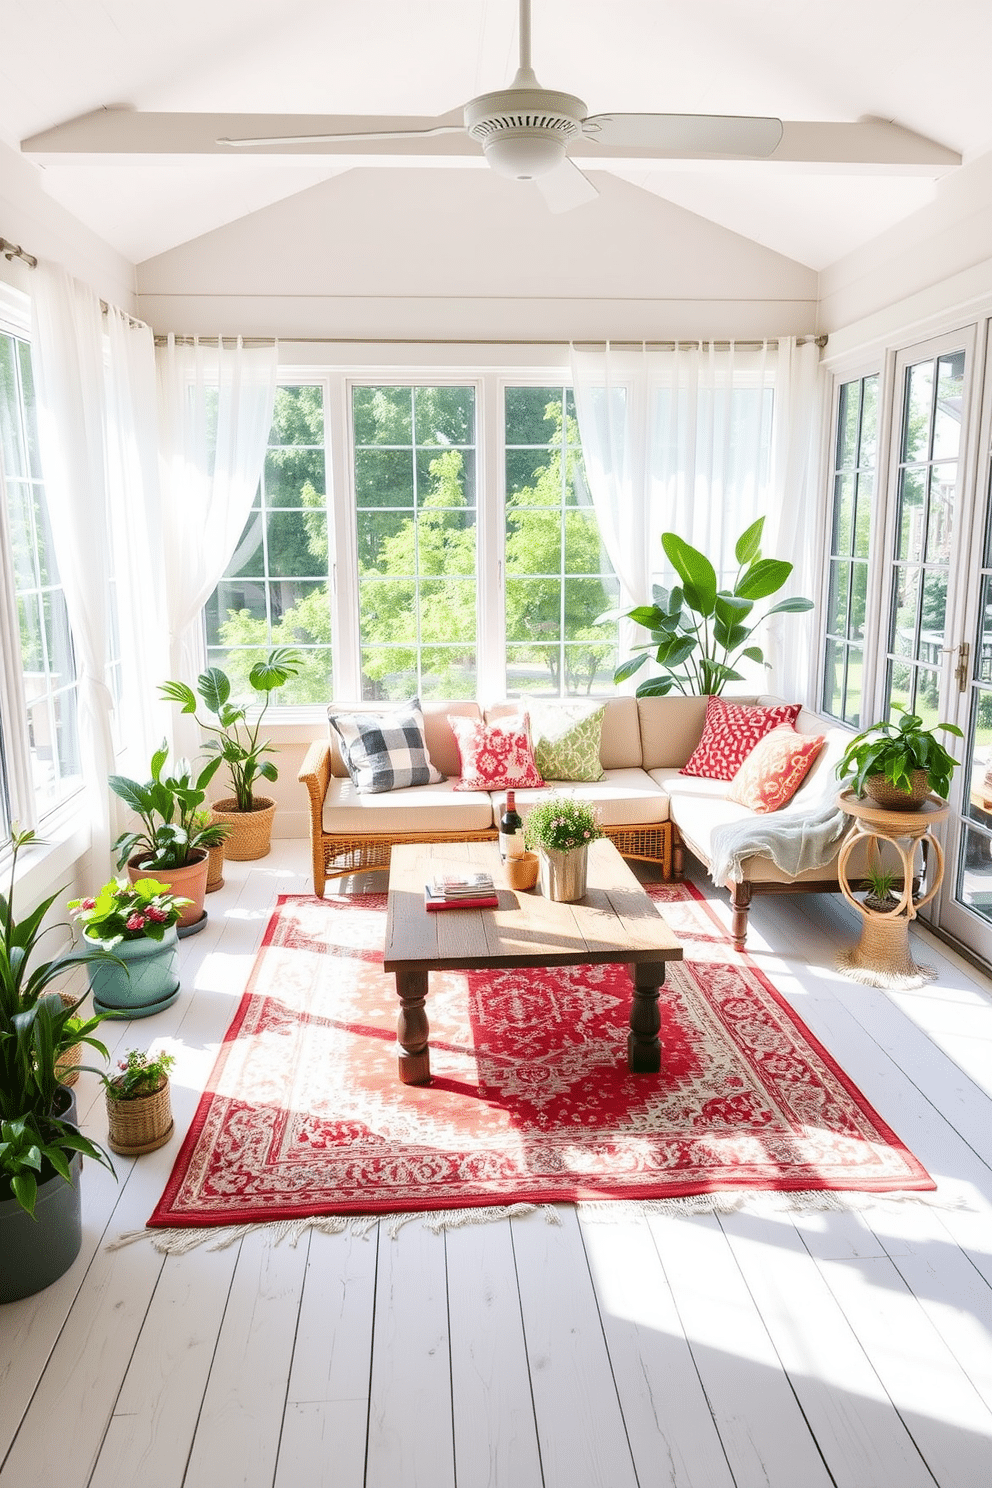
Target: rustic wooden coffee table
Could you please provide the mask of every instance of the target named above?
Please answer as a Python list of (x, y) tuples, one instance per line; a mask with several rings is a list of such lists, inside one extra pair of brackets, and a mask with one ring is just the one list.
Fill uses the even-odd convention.
[[(384, 967), (395, 974), (400, 1007), (398, 1020), (399, 1078), (406, 1084), (430, 1083), (429, 1026), (425, 1005), (430, 970), (566, 966), (599, 963), (627, 963), (632, 980), (628, 1066), (633, 1073), (659, 1072), (661, 1065), (659, 996), (667, 961), (682, 960), (682, 948), (638, 880), (610, 842), (602, 838), (590, 846), (586, 896), (577, 903), (551, 902), (537, 889), (523, 893), (508, 889), (496, 843), (398, 845), (391, 850)], [(487, 868), (493, 874), (500, 903), (498, 908), (425, 910), (424, 886), (440, 866)]]

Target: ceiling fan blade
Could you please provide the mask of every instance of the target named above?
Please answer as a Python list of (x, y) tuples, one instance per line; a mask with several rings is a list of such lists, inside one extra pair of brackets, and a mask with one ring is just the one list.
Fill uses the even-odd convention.
[(424, 139), (449, 134), (464, 132), (464, 124), (436, 126), (424, 129), (375, 131), (273, 136), (226, 137), (217, 137), (216, 144), (238, 148), (329, 144), (343, 142), (382, 141)]
[(599, 196), (598, 190), (572, 161), (565, 157), (560, 164), (550, 171), (535, 178), (535, 184), (549, 210), (555, 214), (566, 212), (595, 199)]
[(781, 119), (766, 117), (670, 114), (617, 114), (595, 115), (584, 120), (582, 128), (584, 139), (610, 147), (635, 147), (655, 149), (660, 157), (691, 158), (698, 156), (765, 158), (772, 154), (782, 138), (783, 126)]

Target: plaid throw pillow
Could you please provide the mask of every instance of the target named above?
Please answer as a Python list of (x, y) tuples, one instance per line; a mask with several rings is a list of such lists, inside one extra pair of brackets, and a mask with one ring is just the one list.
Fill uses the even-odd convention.
[(445, 778), (431, 763), (424, 735), (424, 722), (419, 700), (415, 698), (407, 705), (384, 714), (338, 713), (328, 708), (329, 725), (340, 742), (342, 757), (356, 789), (361, 793), (384, 793), (402, 787), (437, 783)]

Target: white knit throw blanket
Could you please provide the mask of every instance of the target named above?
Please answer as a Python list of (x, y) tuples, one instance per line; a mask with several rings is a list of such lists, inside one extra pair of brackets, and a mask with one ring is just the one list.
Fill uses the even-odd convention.
[(743, 879), (743, 860), (754, 856), (770, 858), (779, 870), (790, 875), (824, 867), (832, 860), (849, 824), (849, 819), (834, 803), (832, 790), (830, 800), (821, 800), (804, 810), (768, 814), (720, 826), (713, 831), (711, 877), (720, 886), (728, 881), (739, 882)]

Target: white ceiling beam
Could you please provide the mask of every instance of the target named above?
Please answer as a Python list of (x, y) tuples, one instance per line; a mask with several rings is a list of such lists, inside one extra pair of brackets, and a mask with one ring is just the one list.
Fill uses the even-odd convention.
[[(437, 118), (406, 116), (399, 117), (169, 113), (142, 112), (125, 108), (101, 108), (22, 140), (21, 152), (37, 157), (179, 157), (195, 155), (223, 155), (240, 159), (278, 156), (287, 161), (316, 155), (348, 157), (349, 163), (479, 163), (480, 149), (462, 130), (405, 139), (357, 139), (353, 136), (374, 131), (421, 131), (440, 126), (461, 125), (460, 109)], [(863, 119), (856, 122), (785, 122), (781, 142), (769, 160), (734, 162), (752, 166), (816, 169), (939, 176), (961, 165), (960, 154), (885, 119)], [(651, 147), (605, 146), (583, 138), (569, 153), (576, 162), (590, 168), (607, 162), (680, 161), (686, 156), (666, 155)], [(349, 139), (311, 141), (301, 144), (231, 145), (220, 141), (256, 137), (312, 135), (345, 134)], [(694, 156), (693, 165), (721, 168), (722, 160)]]

